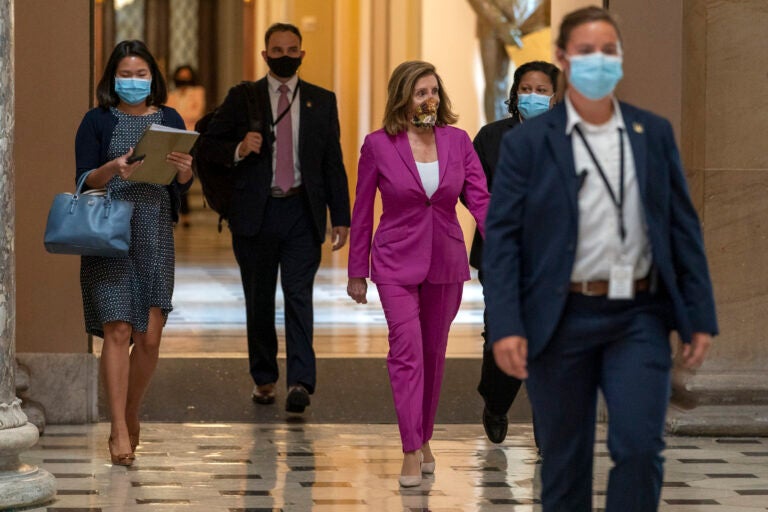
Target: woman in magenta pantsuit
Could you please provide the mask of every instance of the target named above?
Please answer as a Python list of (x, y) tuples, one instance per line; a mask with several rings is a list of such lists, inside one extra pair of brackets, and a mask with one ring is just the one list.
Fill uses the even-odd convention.
[[(460, 305), (463, 283), (470, 278), (464, 237), (455, 212), (459, 196), (463, 196), (482, 233), (489, 197), (483, 170), (467, 133), (451, 126), (457, 119), (434, 66), (426, 62), (410, 61), (397, 66), (390, 79), (383, 127), (367, 136), (361, 149), (355, 202), (352, 217), (348, 293), (357, 303), (366, 303), (367, 277), (376, 284), (388, 325), (390, 350), (387, 361), (404, 454), (400, 485), (406, 487), (420, 485), (422, 473), (434, 472), (435, 460), (429, 446), (442, 382), (448, 331)], [(377, 188), (382, 196), (383, 209), (378, 228), (373, 236), (373, 211)]]

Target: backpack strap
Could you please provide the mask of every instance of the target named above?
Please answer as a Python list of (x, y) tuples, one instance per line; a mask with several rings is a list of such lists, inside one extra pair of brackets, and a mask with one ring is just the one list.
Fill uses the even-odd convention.
[(243, 86), (246, 98), (246, 112), (249, 123), (249, 131), (262, 132), (264, 127), (261, 116), (259, 92), (257, 82), (248, 81), (244, 81), (240, 84)]

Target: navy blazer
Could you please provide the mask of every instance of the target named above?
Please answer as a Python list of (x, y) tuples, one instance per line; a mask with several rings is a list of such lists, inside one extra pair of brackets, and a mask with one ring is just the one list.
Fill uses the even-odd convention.
[[(267, 81), (265, 77), (255, 82), (257, 97), (261, 104), (258, 112), (248, 113), (247, 90), (241, 85), (232, 87), (221, 106), (217, 109), (205, 133), (200, 138), (200, 151), (205, 153), (211, 161), (219, 165), (237, 168), (228, 221), (231, 231), (237, 236), (255, 236), (260, 230), (267, 201), (271, 193), (272, 167), (272, 146), (270, 142), (272, 117)], [(312, 215), (316, 239), (321, 243), (325, 238), (329, 210), (332, 226), (350, 226), (350, 205), (347, 178), (342, 158), (336, 97), (333, 92), (300, 80), (299, 91), (300, 110), (299, 143), (299, 156), (304, 198)], [(234, 160), (235, 150), (248, 131), (256, 129), (262, 132), (263, 139), (260, 154), (252, 153), (235, 165)]]
[[(486, 228), (483, 270), (486, 275), (484, 290), (488, 312), (491, 342), (514, 334), (528, 339), (528, 359), (535, 358), (548, 343), (562, 315), (568, 294), (577, 243), (578, 223), (578, 179), (575, 171), (571, 138), (565, 134), (567, 115), (564, 101), (549, 112), (528, 121), (504, 137), (495, 176)], [(684, 342), (690, 342), (692, 332), (718, 333), (714, 299), (698, 218), (691, 201), (671, 125), (664, 118), (621, 102), (621, 109), (634, 156), (637, 180), (651, 247), (653, 264), (658, 276), (658, 292), (669, 298), (674, 314), (674, 326)]]
[[(114, 130), (117, 125), (118, 119), (107, 109), (96, 107), (86, 113), (78, 129), (75, 140), (76, 162), (76, 183), (83, 173), (97, 168), (109, 161), (108, 152)], [(193, 181), (192, 179), (184, 184), (180, 184), (175, 180), (166, 187), (170, 195), (172, 216), (173, 222), (177, 222), (179, 209), (181, 203), (180, 196), (189, 189)], [(174, 128), (185, 129), (185, 124), (177, 111), (170, 107), (160, 106), (163, 118), (162, 124)]]

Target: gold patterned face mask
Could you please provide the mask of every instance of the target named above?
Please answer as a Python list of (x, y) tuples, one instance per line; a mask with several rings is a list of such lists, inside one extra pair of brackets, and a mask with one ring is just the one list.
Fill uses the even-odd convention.
[(437, 120), (437, 113), (439, 104), (439, 100), (435, 98), (430, 98), (418, 105), (415, 113), (411, 120), (412, 124), (417, 127), (434, 127)]

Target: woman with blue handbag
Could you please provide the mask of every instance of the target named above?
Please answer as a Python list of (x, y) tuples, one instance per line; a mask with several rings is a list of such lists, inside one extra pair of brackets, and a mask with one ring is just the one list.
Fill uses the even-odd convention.
[(172, 306), (175, 262), (173, 232), (173, 223), (177, 221), (180, 194), (188, 189), (192, 181), (192, 156), (174, 152), (167, 154), (167, 162), (177, 170), (176, 177), (169, 186), (128, 180), (142, 163), (141, 158), (133, 158), (133, 149), (146, 127), (154, 123), (184, 130), (184, 122), (176, 111), (163, 105), (167, 98), (166, 84), (155, 60), (142, 41), (124, 41), (117, 44), (110, 57), (96, 90), (98, 106), (86, 113), (76, 135), (76, 179), (89, 172), (85, 180), (85, 188), (92, 189), (107, 187), (114, 198), (130, 201), (134, 204), (129, 255), (125, 258), (82, 256), (81, 281), (86, 331), (104, 339), (101, 357), (101, 371), (108, 397), (111, 419), (109, 446), (112, 464), (128, 466), (133, 463), (139, 439), (139, 410), (158, 360), (161, 333)]

